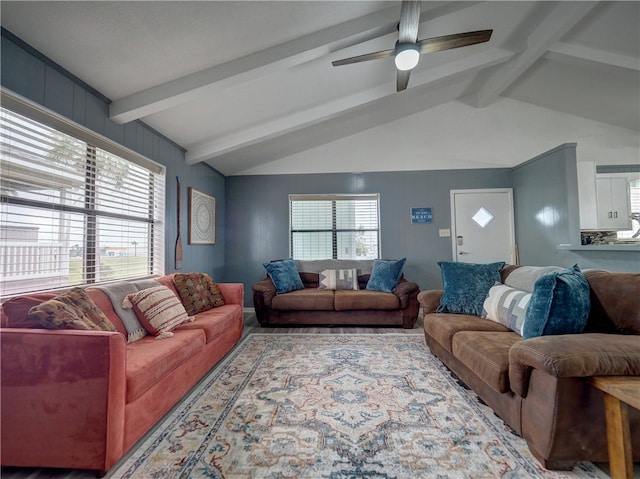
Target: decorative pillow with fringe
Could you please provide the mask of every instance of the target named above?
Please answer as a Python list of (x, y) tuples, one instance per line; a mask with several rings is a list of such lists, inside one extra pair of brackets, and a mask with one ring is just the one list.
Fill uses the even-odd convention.
[(158, 339), (168, 338), (173, 336), (172, 330), (179, 325), (183, 323), (193, 321), (194, 317), (188, 315), (184, 307), (178, 298), (170, 289), (165, 286), (156, 286), (127, 295), (123, 301), (122, 308), (133, 308), (136, 315), (147, 331)]

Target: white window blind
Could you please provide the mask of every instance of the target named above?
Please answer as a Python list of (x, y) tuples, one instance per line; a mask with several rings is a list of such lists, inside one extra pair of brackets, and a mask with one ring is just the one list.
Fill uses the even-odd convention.
[[(99, 137), (93, 142), (86, 130), (79, 128), (78, 135), (68, 134), (73, 128), (70, 123), (51, 114), (51, 124), (63, 124), (67, 133), (43, 123), (49, 115), (40, 111), (38, 121), (3, 107), (0, 111), (0, 178), (0, 256), (0, 297), (27, 292), (135, 278), (164, 273), (164, 209), (165, 175), (163, 167), (134, 154), (128, 159), (95, 145), (108, 145), (108, 141)], [(114, 150), (121, 153), (124, 149), (114, 144)]]
[(379, 194), (357, 195), (348, 195), (290, 195), (290, 257), (303, 260), (324, 259), (374, 259), (379, 257)]

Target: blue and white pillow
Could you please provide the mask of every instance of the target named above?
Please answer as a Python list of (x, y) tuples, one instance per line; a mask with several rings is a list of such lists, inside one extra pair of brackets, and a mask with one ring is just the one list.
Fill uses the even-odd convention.
[(490, 288), (489, 292), (483, 304), (482, 317), (502, 324), (521, 336), (529, 304), (532, 294), (525, 291), (520, 290), (501, 284), (497, 284)]

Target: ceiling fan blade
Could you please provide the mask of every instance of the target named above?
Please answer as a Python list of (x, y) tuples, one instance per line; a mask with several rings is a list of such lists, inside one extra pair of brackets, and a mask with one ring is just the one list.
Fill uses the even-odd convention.
[(425, 39), (418, 41), (418, 44), (420, 48), (420, 53), (430, 53), (442, 51), (471, 45), (486, 42), (490, 40), (493, 30), (483, 30), (477, 31), (447, 35)]
[(413, 1), (403, 0), (401, 7), (401, 13), (398, 27), (399, 33), (399, 43), (415, 43), (417, 39), (419, 26), (420, 12), (420, 1)]
[(332, 63), (333, 66), (338, 66), (356, 63), (385, 58), (390, 57), (394, 55), (395, 51), (394, 49), (388, 49), (390, 50), (385, 50), (356, 56), (334, 61)]
[(399, 92), (406, 89), (408, 85), (411, 70), (404, 70), (406, 71), (397, 70), (397, 92)]

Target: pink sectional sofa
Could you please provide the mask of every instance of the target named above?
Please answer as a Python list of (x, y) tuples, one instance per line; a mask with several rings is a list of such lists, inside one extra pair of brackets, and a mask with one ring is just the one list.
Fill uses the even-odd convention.
[[(53, 293), (32, 294), (10, 299), (2, 305), (0, 337), (1, 394), (0, 413), (1, 426), (0, 447), (0, 463), (4, 466), (43, 467), (89, 469), (105, 473), (175, 405), (241, 339), (243, 328), (243, 308), (244, 286), (239, 283), (218, 283), (225, 305), (197, 314), (195, 321), (179, 325), (171, 338), (158, 340), (152, 335), (127, 344), (125, 327), (104, 291), (93, 288), (87, 288), (88, 295), (116, 327), (118, 332), (39, 329), (30, 324), (27, 313), (31, 307), (54, 297)], [(173, 283), (173, 274), (155, 279), (172, 290), (180, 298)]]

